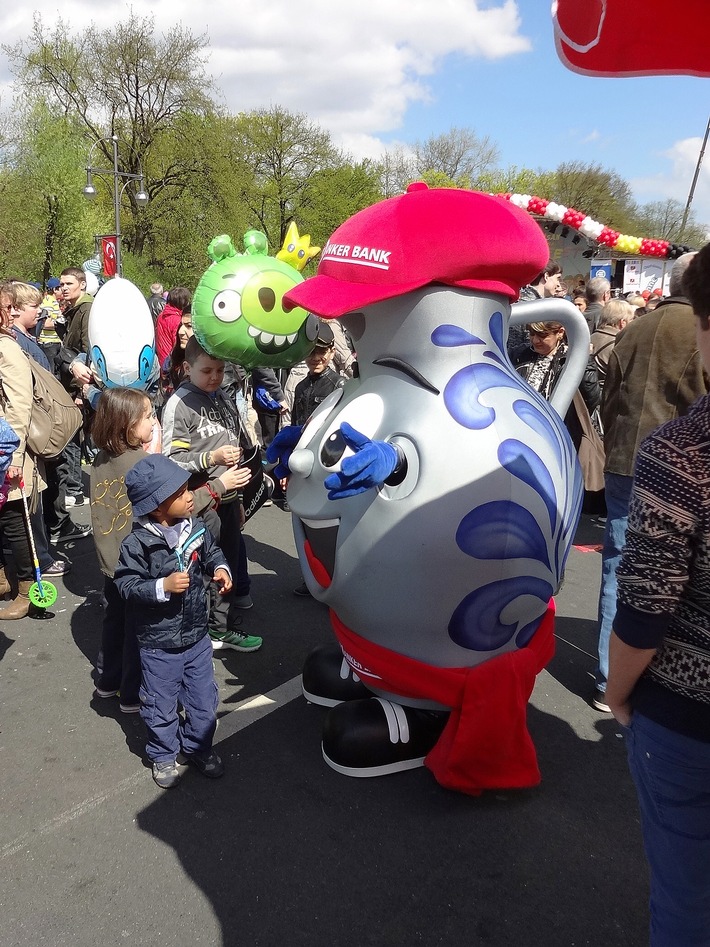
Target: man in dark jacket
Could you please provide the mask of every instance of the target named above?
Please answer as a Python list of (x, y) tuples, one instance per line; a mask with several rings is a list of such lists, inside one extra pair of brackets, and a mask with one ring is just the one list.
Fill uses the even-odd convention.
[(166, 305), (166, 300), (163, 294), (164, 290), (161, 283), (153, 283), (150, 287), (150, 295), (147, 300), (149, 309), (155, 324), (157, 318), (164, 309)]
[(616, 610), (617, 592), (616, 572), (625, 542), (635, 461), (641, 442), (654, 430), (667, 421), (685, 415), (695, 400), (710, 391), (710, 380), (703, 368), (696, 342), (696, 320), (689, 302), (682, 294), (682, 279), (694, 253), (682, 255), (674, 264), (670, 280), (670, 296), (662, 301), (655, 310), (632, 322), (619, 334), (608, 363), (601, 408), (605, 447), (605, 492), (607, 516), (602, 555), (602, 572), (599, 605), (599, 664), (596, 674), (596, 692), (591, 704), (601, 712), (610, 712), (605, 699), (611, 628)]
[(607, 279), (603, 277), (594, 277), (588, 281), (585, 290), (585, 294), (587, 302), (587, 307), (584, 313), (591, 334), (597, 330), (602, 311), (607, 302), (611, 300), (611, 285)]
[(333, 391), (344, 386), (346, 379), (333, 370), (330, 366), (335, 350), (335, 342), (332, 328), (321, 321), (314, 351), (304, 359), (309, 373), (295, 388), (291, 422), (296, 425), (303, 425), (321, 402)]
[[(83, 404), (82, 387), (92, 382), (93, 377), (88, 366), (88, 319), (93, 299), (86, 291), (86, 274), (78, 267), (68, 267), (63, 270), (59, 278), (58, 300), (64, 305), (65, 330), (61, 347), (55, 358), (57, 373), (65, 388), (74, 394), (78, 404)], [(52, 542), (66, 541), (88, 535), (90, 528), (74, 524), (66, 511), (66, 506), (82, 505), (85, 501), (81, 471), (81, 435), (78, 431), (65, 449), (49, 484), (49, 494), (45, 499), (45, 515)]]

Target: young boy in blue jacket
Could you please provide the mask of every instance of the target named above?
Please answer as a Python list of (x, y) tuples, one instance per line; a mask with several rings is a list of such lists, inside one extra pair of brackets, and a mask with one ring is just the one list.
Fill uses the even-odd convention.
[[(182, 774), (179, 763), (190, 763), (204, 775), (215, 779), (223, 774), (223, 763), (212, 747), (218, 700), (208, 628), (207, 596), (203, 579), (206, 573), (220, 586), (220, 594), (228, 594), (233, 584), (224, 556), (201, 519), (193, 517), (193, 494), (187, 489), (188, 472), (159, 453), (140, 460), (125, 476), (126, 493), (133, 506), (134, 521), (131, 533), (123, 540), (114, 580), (121, 596), (126, 602), (126, 621), (134, 625), (139, 644), (142, 677), (140, 712), (148, 731), (146, 750), (156, 784), (165, 789), (176, 786)], [(184, 719), (178, 714), (178, 704), (184, 709)]]

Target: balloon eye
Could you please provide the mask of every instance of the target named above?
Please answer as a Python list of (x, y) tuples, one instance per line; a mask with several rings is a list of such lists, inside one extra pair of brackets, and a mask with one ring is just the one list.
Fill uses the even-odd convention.
[(154, 354), (153, 347), (147, 344), (142, 350), (139, 356), (139, 380), (144, 383), (148, 381), (153, 366)]
[(261, 287), (258, 291), (258, 296), (259, 302), (265, 312), (270, 312), (275, 308), (276, 302), (276, 295), (273, 289), (269, 287)]
[(295, 244), (291, 243), (287, 246), (288, 252), (292, 253), (295, 249)]
[(305, 251), (302, 249), (300, 249), (297, 255), (299, 259), (302, 259), (305, 255)]
[(330, 435), (321, 448), (321, 461), (323, 466), (327, 468), (335, 466), (341, 459), (347, 447), (346, 443), (339, 429)]
[(108, 378), (106, 362), (104, 355), (100, 347), (96, 346), (93, 346), (91, 352), (91, 359), (103, 382), (106, 383)]
[(213, 301), (212, 310), (217, 319), (223, 322), (234, 322), (240, 318), (242, 314), (241, 309), (241, 295), (233, 290), (223, 290), (216, 295)]

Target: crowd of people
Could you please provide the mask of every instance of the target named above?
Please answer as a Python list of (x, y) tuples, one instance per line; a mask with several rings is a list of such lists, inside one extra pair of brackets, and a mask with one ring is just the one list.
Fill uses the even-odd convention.
[[(155, 323), (157, 368), (147, 390), (100, 387), (89, 363), (88, 317), (93, 303), (82, 268), (68, 267), (43, 290), (18, 278), (0, 283), (0, 402), (3, 417), (20, 440), (7, 459), (5, 501), (0, 508), (0, 546), (14, 568), (0, 567), (0, 595), (11, 600), (0, 612), (0, 622), (27, 616), (34, 573), (28, 527), (34, 537), (42, 577), (65, 576), (72, 564), (61, 551), (67, 540), (88, 540), (92, 528), (74, 523), (70, 510), (86, 502), (82, 465), (89, 467), (93, 537), (104, 584), (105, 611), (95, 680), (98, 699), (118, 699), (121, 713), (141, 713), (148, 731), (147, 751), (156, 783), (164, 789), (178, 785), (185, 762), (212, 778), (222, 775), (223, 765), (212, 745), (217, 699), (211, 653), (224, 648), (250, 653), (263, 645), (248, 620), (252, 602), (244, 524), (243, 492), (254, 472), (242, 462), (256, 448), (266, 448), (283, 424), (303, 425), (318, 404), (352, 375), (356, 355), (340, 324), (321, 321), (313, 353), (287, 373), (264, 368), (249, 371), (206, 353), (192, 333), (190, 289), (152, 284), (147, 302)], [(601, 713), (613, 713), (626, 730), (631, 770), (638, 789), (646, 847), (652, 872), (652, 944), (710, 944), (710, 887), (707, 874), (710, 839), (710, 631), (707, 578), (710, 543), (710, 495), (705, 465), (710, 454), (710, 246), (675, 261), (668, 294), (620, 294), (601, 276), (569, 285), (553, 260), (520, 295), (525, 301), (568, 298), (584, 315), (590, 331), (589, 358), (578, 392), (564, 420), (583, 465), (588, 510), (600, 514), (605, 525), (599, 603), (599, 658), (591, 705)], [(60, 457), (46, 460), (25, 449), (32, 414), (32, 378), (28, 358), (54, 372), (82, 410), (84, 424)], [(510, 331), (507, 351), (518, 373), (547, 400), (552, 396), (565, 364), (569, 344), (559, 322), (531, 321)], [(285, 480), (273, 483), (274, 500), (287, 509)]]
[[(354, 354), (341, 328), (321, 322), (313, 353), (290, 373), (260, 367), (249, 372), (205, 353), (192, 333), (191, 292), (180, 285), (167, 291), (153, 283), (147, 303), (155, 324), (156, 365), (145, 391), (131, 388), (103, 388), (90, 365), (88, 327), (93, 296), (86, 291), (86, 271), (70, 266), (48, 282), (45, 296), (37, 286), (14, 278), (1, 283), (0, 375), (2, 415), (20, 439), (7, 468), (8, 494), (0, 513), (0, 544), (11, 554), (13, 568), (0, 572), (0, 595), (11, 600), (0, 612), (0, 620), (20, 620), (31, 611), (30, 591), (35, 575), (30, 536), (34, 539), (42, 579), (67, 575), (72, 563), (64, 550), (68, 542), (93, 538), (103, 579), (104, 617), (96, 670), (96, 698), (118, 699), (120, 713), (142, 713), (150, 733), (147, 750), (156, 783), (165, 788), (178, 784), (177, 748), (207, 776), (221, 775), (221, 763), (211, 747), (216, 687), (205, 687), (206, 655), (223, 648), (249, 653), (262, 647), (262, 637), (246, 627), (252, 602), (244, 526), (243, 490), (254, 474), (244, 459), (268, 446), (285, 417), (301, 425), (319, 402), (352, 373)], [(37, 457), (26, 447), (32, 413), (33, 383), (29, 359), (54, 372), (83, 414), (83, 424), (58, 458)], [(150, 670), (156, 642), (182, 690), (168, 699)], [(85, 504), (83, 466), (88, 467), (92, 526), (82, 526), (71, 520), (71, 509)], [(203, 574), (216, 555), (220, 562), (201, 611)], [(173, 577), (155, 573), (155, 562), (175, 557), (176, 570)], [(125, 553), (122, 543), (137, 535), (146, 558)], [(273, 484), (275, 501), (287, 509), (283, 483)], [(203, 721), (201, 733), (185, 730), (186, 714), (194, 726)], [(186, 681), (203, 680), (196, 694), (189, 692)], [(192, 611), (188, 627), (182, 605), (189, 601)], [(28, 505), (29, 523), (25, 519), (23, 493)], [(147, 482), (149, 493), (136, 499)], [(170, 511), (180, 507), (182, 519)]]

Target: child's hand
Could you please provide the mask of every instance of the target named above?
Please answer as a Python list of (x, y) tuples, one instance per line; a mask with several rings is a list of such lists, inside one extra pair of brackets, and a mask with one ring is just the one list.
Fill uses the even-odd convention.
[(247, 467), (231, 467), (218, 478), (224, 486), (226, 491), (230, 491), (241, 488), (247, 484), (251, 478), (251, 470)]
[(226, 570), (222, 568), (220, 568), (215, 571), (213, 579), (216, 584), (220, 586), (220, 595), (226, 595), (232, 588), (232, 580)]
[(175, 572), (164, 578), (163, 583), (164, 592), (175, 593), (182, 593), (189, 587), (190, 579), (187, 572)]
[(210, 453), (211, 455), (211, 465), (216, 466), (221, 466), (225, 465), (230, 467), (240, 462), (242, 456), (242, 452), (240, 448), (232, 445), (226, 445)]

